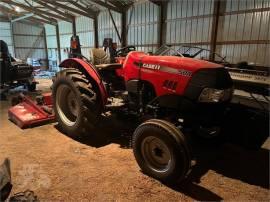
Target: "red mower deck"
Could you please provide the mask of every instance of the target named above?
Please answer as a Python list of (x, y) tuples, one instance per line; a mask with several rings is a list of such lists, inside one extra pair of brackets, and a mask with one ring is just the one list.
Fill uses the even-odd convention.
[(54, 120), (55, 118), (54, 114), (52, 111), (52, 104), (51, 93), (47, 93), (42, 95), (42, 104), (38, 104), (38, 102), (34, 101), (30, 98), (26, 96), (22, 95), (20, 96), (21, 100), (22, 101), (18, 104), (12, 107), (8, 110), (8, 113), (9, 119), (21, 128), (27, 128), (43, 124)]

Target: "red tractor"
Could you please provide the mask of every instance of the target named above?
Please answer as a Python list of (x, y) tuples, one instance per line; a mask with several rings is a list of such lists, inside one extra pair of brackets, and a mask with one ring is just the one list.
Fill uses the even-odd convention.
[(229, 74), (222, 65), (191, 58), (175, 56), (156, 56), (134, 51), (134, 47), (127, 47), (117, 51), (117, 56), (127, 56), (117, 58), (117, 63), (110, 64), (94, 65), (81, 58), (71, 58), (63, 61), (60, 66), (64, 69), (56, 75), (53, 86), (53, 95), (55, 115), (61, 129), (69, 135), (74, 136), (88, 132), (90, 127), (94, 127), (102, 113), (109, 111), (117, 113), (123, 111), (127, 113), (136, 114), (139, 120), (145, 120), (135, 131), (132, 138), (133, 149), (136, 160), (143, 172), (162, 181), (174, 181), (184, 179), (191, 167), (191, 152), (189, 144), (185, 135), (187, 130), (192, 130), (199, 134), (206, 136), (216, 136), (219, 132), (220, 121), (226, 106), (231, 99), (233, 90), (233, 84)]

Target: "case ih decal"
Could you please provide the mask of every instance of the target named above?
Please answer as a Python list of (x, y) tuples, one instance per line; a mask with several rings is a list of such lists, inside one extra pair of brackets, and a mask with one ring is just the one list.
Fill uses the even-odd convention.
[(190, 77), (191, 77), (192, 73), (192, 72), (187, 70), (181, 69), (177, 69), (165, 66), (161, 66), (157, 64), (149, 64), (143, 63), (142, 67), (147, 69), (154, 70), (158, 70), (164, 72), (175, 74), (180, 74), (181, 76)]
[(156, 70), (160, 70), (161, 66), (160, 65), (152, 64), (143, 64), (143, 68), (151, 69)]

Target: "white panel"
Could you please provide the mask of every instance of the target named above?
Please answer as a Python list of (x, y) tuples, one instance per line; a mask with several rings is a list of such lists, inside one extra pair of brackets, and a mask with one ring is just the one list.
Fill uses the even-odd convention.
[(76, 30), (78, 34), (78, 32), (93, 31), (93, 19), (88, 18), (83, 16), (79, 17), (77, 17), (76, 20)]
[[(93, 24), (93, 20), (89, 18), (85, 17), (80, 17), (76, 18), (76, 25), (77, 35), (79, 36), (82, 48), (82, 49), (85, 48), (94, 47), (94, 37)], [(81, 51), (84, 53), (85, 53), (85, 51)], [(87, 55), (82, 54), (85, 56)]]
[(3, 29), (2, 31), (1, 29), (0, 36), (1, 37), (10, 37), (11, 35), (11, 30), (9, 29)]
[[(100, 13), (98, 17), (98, 26), (99, 46), (102, 46), (104, 37), (105, 38), (112, 38), (113, 40), (113, 42), (115, 42), (119, 45), (120, 45), (120, 41), (117, 35), (116, 31), (114, 27), (108, 11), (104, 11)], [(119, 33), (121, 36), (121, 14), (111, 11), (116, 25)]]
[(10, 54), (14, 56), (14, 50), (12, 38), (11, 33), (11, 27), (9, 22), (0, 22), (0, 40), (2, 40), (6, 42), (7, 43)]
[(18, 22), (14, 22), (16, 23), (13, 23), (13, 33), (16, 34), (32, 35), (36, 35), (40, 33), (41, 32), (43, 28), (31, 25)]
[(47, 36), (47, 47), (50, 48), (57, 48), (57, 41), (56, 36)]
[(69, 48), (70, 46), (70, 41), (72, 34), (66, 34), (68, 35), (64, 34), (66, 35), (60, 35), (60, 47), (63, 48)]
[[(42, 59), (46, 58), (45, 51), (42, 49), (36, 49), (36, 50), (32, 52), (33, 53), (29, 55), (29, 58)], [(30, 54), (31, 49), (26, 49), (16, 48), (16, 57), (20, 58), (21, 59), (25, 59), (26, 55), (28, 55), (29, 52)]]
[[(147, 51), (150, 50), (149, 47), (140, 47), (138, 46), (147, 45), (153, 46), (151, 44), (157, 45), (158, 41), (157, 19), (158, 17), (158, 6), (150, 2), (141, 2), (135, 4), (134, 7), (131, 7), (128, 12), (128, 19), (127, 23), (132, 22), (129, 24), (128, 39), (128, 44), (131, 45), (136, 45), (138, 49), (139, 50), (143, 50)], [(134, 9), (131, 21), (129, 20), (132, 9)]]
[(44, 39), (43, 37), (31, 36), (24, 36), (16, 35), (15, 34), (14, 39), (15, 46), (19, 48), (20, 47), (26, 47), (33, 48), (34, 42), (35, 44), (36, 42), (36, 46), (34, 48), (40, 48), (44, 47)]
[[(270, 11), (263, 11), (261, 12), (251, 12), (240, 14), (228, 15), (220, 18), (221, 23), (219, 26), (218, 41), (253, 41), (253, 43), (256, 43), (257, 40), (269, 40), (269, 19)], [(242, 61), (246, 61), (261, 66), (261, 65), (270, 66), (268, 61), (267, 52), (269, 55), (269, 44), (244, 44), (237, 44), (218, 46), (217, 50), (221, 55), (226, 56), (226, 58), (229, 62), (236, 63)], [(241, 10), (261, 8), (270, 6), (269, 1), (257, 0), (244, 0), (240, 1), (228, 0), (226, 6), (226, 12), (237, 11)]]
[(8, 22), (0, 22), (0, 30), (5, 30), (6, 29), (10, 30), (10, 23)]
[(68, 52), (64, 50), (66, 50), (67, 49), (62, 49), (61, 47), (61, 57), (62, 61), (68, 58)]
[(46, 24), (45, 26), (46, 32), (47, 37), (49, 35), (56, 35), (56, 27), (53, 25)]
[(14, 47), (12, 46), (8, 46), (9, 52), (12, 56), (16, 56), (14, 54)]
[(0, 40), (2, 40), (7, 43), (7, 45), (13, 46), (12, 45), (12, 37), (1, 37), (0, 35)]
[(72, 23), (64, 21), (60, 21), (59, 24), (59, 31), (60, 35), (63, 34), (71, 34), (72, 36)]
[[(46, 58), (45, 49), (45, 43), (44, 36), (39, 37), (43, 30), (43, 28), (32, 25), (26, 24), (20, 22), (16, 22), (14, 23), (13, 24), (14, 44), (15, 48), (16, 47), (15, 51), (16, 53), (16, 57), (22, 59), (26, 59), (26, 57), (28, 57), (36, 59), (44, 59)], [(32, 53), (29, 55), (27, 54)]]

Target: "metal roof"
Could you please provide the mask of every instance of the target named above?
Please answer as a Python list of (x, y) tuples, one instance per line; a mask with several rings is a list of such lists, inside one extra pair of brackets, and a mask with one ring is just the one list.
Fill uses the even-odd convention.
[(121, 13), (125, 11), (132, 5), (137, 2), (142, 0), (0, 0), (0, 18), (2, 14), (2, 16), (12, 20), (20, 19), (33, 21), (39, 23), (56, 24), (58, 20), (70, 21), (77, 16), (85, 16), (91, 18), (96, 18), (99, 12), (104, 10), (109, 9), (116, 12)]

